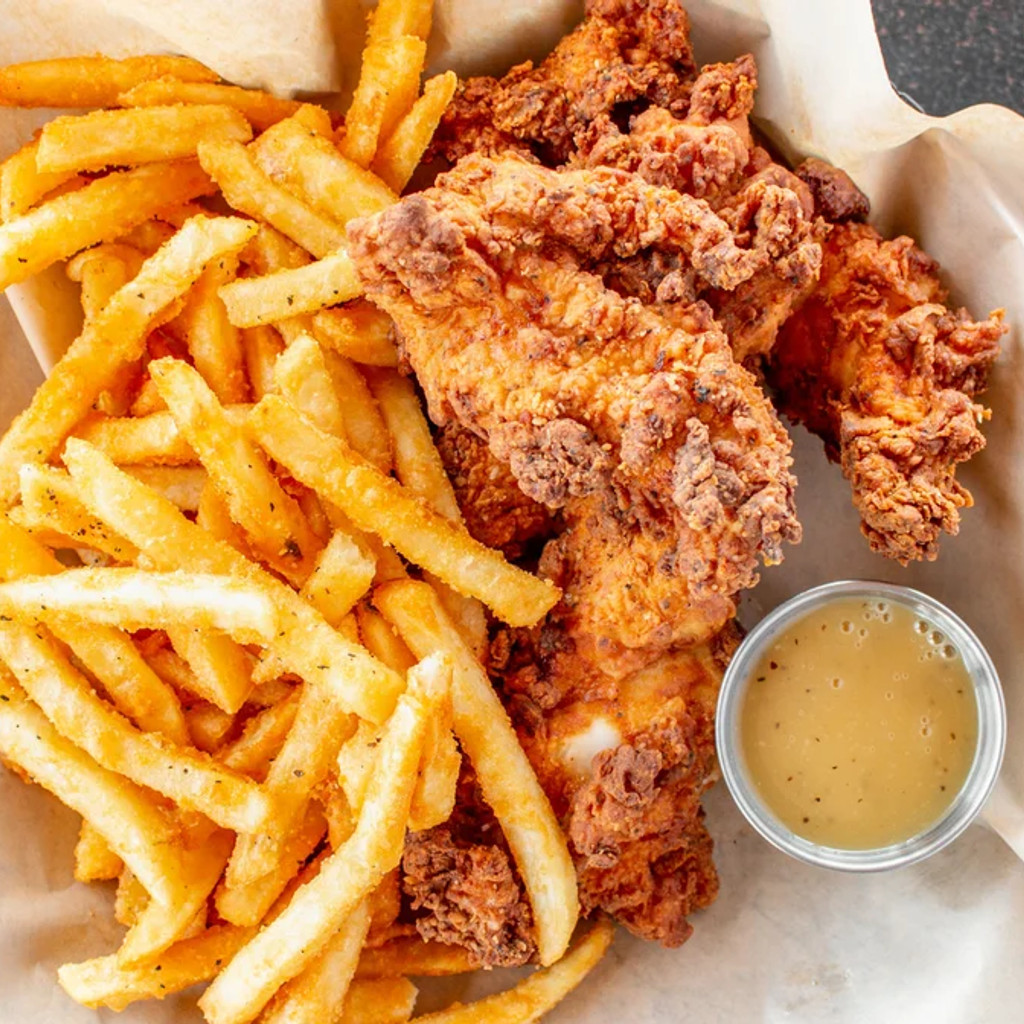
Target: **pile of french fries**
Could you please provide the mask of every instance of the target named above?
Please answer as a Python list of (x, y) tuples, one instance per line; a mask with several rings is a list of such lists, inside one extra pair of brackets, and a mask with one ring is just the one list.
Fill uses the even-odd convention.
[(343, 122), (321, 108), (222, 83), (206, 68), (183, 57), (65, 59), (0, 69), (0, 104), (99, 110), (56, 119), (0, 167), (0, 289), (61, 263), (81, 289), (82, 331), (0, 443), (0, 756), (10, 768), (49, 790), (83, 818), (73, 866), (80, 882), (116, 881), (115, 914), (127, 931), (117, 952), (59, 969), (59, 984), (83, 1005), (118, 1009), (210, 981), (198, 1004), (211, 1023), (408, 1021), (417, 991), (407, 977), (469, 971), (463, 950), (424, 942), (399, 917), (399, 869), (406, 833), (436, 826), (452, 814), (461, 759), (467, 757), (505, 833), (531, 903), (542, 970), (500, 995), (416, 1019), (447, 1022), (535, 1020), (574, 987), (605, 952), (611, 928), (600, 922), (567, 953), (578, 914), (574, 869), (557, 822), (483, 668), (487, 609), (510, 625), (532, 625), (558, 600), (556, 588), (510, 565), (467, 534), (412, 383), (399, 374), (389, 320), (365, 301), (344, 245), (347, 220), (385, 208), (407, 184), (454, 90), (451, 73), (420, 83), (432, 4), (423, 0), (384, 0), (371, 18), (359, 85)]

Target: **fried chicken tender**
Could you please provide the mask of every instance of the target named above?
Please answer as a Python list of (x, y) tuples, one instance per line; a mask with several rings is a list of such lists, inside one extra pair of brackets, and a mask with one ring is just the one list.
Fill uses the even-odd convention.
[(513, 68), (503, 79), (473, 78), (462, 84), (440, 125), (432, 146), (434, 154), (446, 157), (452, 163), (471, 152), (494, 154), (513, 152), (552, 165), (566, 163), (575, 148), (577, 138), (600, 116), (624, 119), (652, 104), (674, 112), (686, 110), (695, 69), (689, 38), (689, 20), (679, 0), (587, 0), (585, 21), (560, 42), (552, 54), (536, 68), (530, 61)]
[(955, 478), (956, 467), (985, 446), (980, 426), (989, 413), (973, 400), (984, 388), (1005, 328), (1000, 310), (983, 321), (974, 321), (964, 309), (950, 310), (937, 275), (938, 265), (905, 236), (887, 242), (868, 225), (848, 223), (834, 226), (826, 244), (821, 281), (811, 297), (783, 327), (771, 357), (769, 375), (787, 415), (821, 436), (831, 457), (837, 459), (851, 484), (863, 531), (873, 549), (904, 564), (915, 559), (935, 559), (941, 533), (957, 534), (960, 509), (972, 503), (971, 495)]
[(725, 224), (700, 200), (648, 185), (632, 175), (608, 169), (554, 173), (512, 156), (498, 161), (471, 156), (426, 192), (408, 197), (381, 215), (350, 224), (351, 251), (371, 298), (395, 319), (405, 356), (418, 374), (435, 423), (456, 420), (482, 437), (529, 497), (561, 513), (568, 527), (541, 566), (557, 562), (564, 598), (558, 614), (582, 655), (600, 661), (606, 672), (629, 673), (679, 642), (699, 642), (718, 632), (735, 611), (734, 594), (756, 582), (758, 562), (780, 560), (784, 542), (797, 540), (789, 439), (754, 377), (735, 362), (727, 340), (703, 303), (662, 313), (608, 289), (580, 263), (657, 246), (684, 256), (700, 277), (724, 287), (744, 281), (770, 258), (770, 243), (755, 235), (749, 248), (740, 248)]
[(556, 664), (538, 644), (538, 634), (505, 632), (493, 644), (494, 672), (503, 687), (520, 739), (565, 826), (578, 871), (581, 902), (586, 910), (601, 909), (612, 914), (635, 934), (675, 947), (693, 932), (687, 916), (713, 901), (719, 886), (711, 855), (713, 845), (704, 825), (700, 799), (715, 778), (714, 718), (719, 680), (740, 637), (732, 623), (710, 643), (670, 653), (626, 679), (594, 678), (592, 667), (577, 665), (589, 678), (585, 686), (572, 682), (573, 668), (563, 655)]

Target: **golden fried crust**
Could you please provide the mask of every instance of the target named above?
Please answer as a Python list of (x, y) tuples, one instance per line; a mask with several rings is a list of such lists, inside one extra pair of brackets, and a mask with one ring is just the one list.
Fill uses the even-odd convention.
[(963, 310), (947, 309), (935, 263), (906, 237), (885, 241), (868, 225), (848, 223), (834, 227), (826, 245), (821, 282), (805, 305), (782, 329), (769, 371), (785, 412), (823, 437), (830, 455), (839, 460), (853, 490), (853, 500), (872, 548), (904, 564), (915, 559), (935, 559), (942, 531), (955, 535), (959, 527), (959, 509), (972, 503), (970, 493), (955, 480), (956, 467), (985, 446), (979, 425), (988, 413), (972, 400), (984, 387), (1005, 329), (1000, 311), (977, 323)]

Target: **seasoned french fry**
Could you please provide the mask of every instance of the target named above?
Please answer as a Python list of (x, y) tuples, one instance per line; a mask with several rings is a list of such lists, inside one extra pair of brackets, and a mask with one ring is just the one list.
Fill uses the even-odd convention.
[(78, 618), (131, 630), (160, 628), (169, 620), (186, 627), (223, 631), (250, 643), (267, 643), (277, 635), (279, 619), (275, 605), (264, 589), (256, 585), (213, 574), (158, 573), (126, 568), (80, 568), (55, 575), (23, 577), (0, 584), (0, 606), (6, 614), (31, 622), (63, 617)]
[(175, 651), (187, 664), (190, 670), (189, 689), (228, 714), (235, 714), (241, 707), (252, 688), (252, 664), (244, 649), (230, 637), (192, 629), (177, 621), (174, 626), (167, 626), (167, 634)]
[(310, 683), (323, 688), (349, 710), (368, 720), (381, 722), (389, 714), (405, 682), (359, 646), (345, 639), (296, 593), (185, 518), (174, 506), (117, 469), (106, 457), (83, 442), (72, 439), (67, 443), (63, 457), (86, 505), (121, 534), (131, 539), (157, 568), (221, 573), (259, 581), (272, 594), (282, 619), (281, 634), (269, 646), (286, 668)]
[(138, 275), (115, 294), (98, 317), (86, 327), (35, 394), (27, 410), (17, 417), (0, 442), (0, 510), (11, 506), (17, 492), (19, 467), (23, 462), (45, 461), (79, 420), (87, 413), (93, 401), (114, 379), (121, 366), (141, 357), (148, 327), (161, 311), (188, 289), (210, 261), (241, 248), (256, 230), (247, 222), (237, 218), (197, 218), (186, 223), (174, 239), (144, 263)]
[(453, 488), (445, 471), (440, 455), (434, 445), (429, 426), (411, 379), (389, 370), (366, 370), (365, 377), (382, 413), (392, 440), (395, 473), (401, 483), (428, 503), (440, 514), (453, 522), (462, 522), (462, 517)]
[(174, 236), (175, 230), (172, 225), (154, 217), (135, 226), (129, 231), (119, 237), (118, 241), (136, 248), (146, 255), (151, 255)]
[(484, 660), (488, 645), (488, 635), (486, 613), (480, 601), (475, 598), (463, 595), (430, 573), (423, 572), (423, 580), (431, 585), (437, 594), (446, 613), (461, 632), (468, 645), (478, 659)]
[(278, 332), (270, 325), (242, 329), (240, 333), (247, 376), (249, 380), (252, 397), (257, 400), (274, 389), (274, 370), (277, 358), (284, 351), (285, 346)]
[(197, 915), (205, 911), (207, 899), (220, 878), (230, 852), (233, 837), (229, 832), (213, 829), (205, 822), (190, 831), (185, 838), (190, 847), (185, 851), (183, 875), (187, 888), (184, 900), (169, 905), (153, 900), (138, 914), (117, 953), (118, 962), (125, 967), (153, 960), (181, 938)]
[(86, 752), (57, 732), (40, 709), (28, 700), (7, 671), (0, 666), (0, 755), (85, 818), (119, 858), (129, 867), (154, 897), (171, 904), (182, 895), (180, 855), (173, 844), (174, 831), (166, 815), (157, 807), (145, 791), (97, 764)]
[(76, 880), (84, 883), (117, 879), (124, 866), (123, 862), (111, 849), (108, 843), (91, 824), (83, 820), (74, 854), (74, 876)]
[(320, 429), (337, 437), (345, 437), (345, 417), (322, 352), (316, 340), (307, 334), (299, 334), (279, 358), (274, 369), (277, 390), (292, 404), (302, 411)]
[(119, 94), (149, 80), (169, 76), (182, 82), (208, 83), (217, 81), (218, 75), (191, 58), (172, 56), (145, 56), (118, 60), (100, 56), (89, 56), (44, 60), (11, 65), (0, 70), (0, 106), (70, 108), (103, 107), (113, 105)]
[(328, 623), (337, 628), (356, 603), (368, 590), (374, 578), (376, 563), (352, 538), (338, 530), (320, 554), (312, 573), (303, 586), (301, 593), (306, 600), (320, 611)]
[(141, 999), (161, 999), (207, 980), (217, 974), (252, 936), (255, 929), (224, 925), (218, 925), (192, 938), (178, 942), (161, 955), (155, 963), (134, 967), (122, 967), (114, 954), (75, 964), (66, 964), (58, 969), (58, 981), (71, 998), (83, 1005), (96, 1008), (104, 1006), (119, 1011)]
[(416, 658), (405, 644), (395, 633), (387, 621), (373, 609), (361, 603), (356, 610), (360, 636), (366, 647), (380, 660), (394, 670), (403, 674), (416, 662)]
[(239, 837), (226, 874), (227, 885), (238, 888), (274, 871), (284, 857), (284, 847), (289, 831), (301, 821), (313, 791), (326, 777), (339, 749), (356, 728), (353, 718), (330, 694), (318, 687), (305, 686), (302, 691), (294, 723), (280, 751), (270, 767), (264, 786), (275, 802), (277, 814), (260, 829)]
[(138, 465), (126, 467), (128, 472), (145, 485), (152, 488), (172, 502), (180, 509), (187, 512), (198, 512), (201, 498), (208, 481), (207, 473), (202, 467), (194, 466), (171, 467)]
[(231, 322), (218, 292), (220, 287), (232, 279), (237, 271), (237, 259), (225, 259), (207, 268), (193, 287), (179, 320), (180, 325), (194, 365), (222, 404), (228, 405), (246, 401), (249, 396), (241, 340), (238, 331)]
[(76, 547), (91, 547), (124, 564), (133, 563), (139, 551), (123, 538), (118, 537), (103, 523), (90, 514), (78, 499), (73, 485), (67, 474), (53, 467), (27, 463), (21, 467), (20, 486), (22, 505), (11, 510), (10, 517), (24, 527), (32, 531), (48, 529), (69, 538)]
[(59, 117), (45, 124), (40, 136), (36, 160), (40, 172), (60, 173), (103, 170), (108, 167), (134, 165), (193, 157), (199, 142), (205, 139), (219, 139), (246, 142), (252, 138), (252, 129), (244, 117), (232, 107), (208, 105), (174, 105), (138, 109), (98, 110), (85, 115)]
[(0, 291), (37, 274), (47, 267), (96, 243), (115, 240), (135, 225), (144, 222), (171, 203), (188, 200), (214, 191), (210, 179), (194, 160), (169, 163), (155, 163), (128, 170), (114, 172), (94, 180), (84, 187), (51, 200), (0, 226)]
[(202, 701), (190, 707), (185, 713), (186, 724), (192, 745), (207, 753), (214, 753), (234, 726), (237, 717), (209, 702)]
[(418, 993), (416, 987), (406, 978), (381, 978), (377, 979), (358, 979), (353, 982), (346, 997), (344, 1010), (337, 1024), (403, 1024), (411, 1017)]
[(78, 253), (66, 264), (66, 273), (70, 279), (81, 283), (81, 301), (86, 321), (94, 319), (114, 294), (138, 273), (145, 257), (142, 252), (129, 245), (118, 243), (104, 243)]
[(133, 926), (150, 901), (150, 897), (143, 885), (128, 868), (124, 868), (119, 876), (115, 899), (114, 912), (115, 920), (126, 927)]
[(345, 999), (355, 972), (360, 952), (369, 927), (369, 914), (365, 899), (353, 911), (316, 957), (295, 977), (281, 988), (268, 1007), (263, 1018), (265, 1024), (319, 1024), (339, 1019), (344, 1009)]
[(279, 752), (293, 725), (301, 695), (301, 688), (296, 688), (284, 699), (267, 707), (246, 722), (240, 737), (218, 751), (216, 758), (228, 768), (262, 782), (265, 778), (271, 764)]
[(315, 262), (299, 268), (282, 270), (265, 276), (238, 279), (221, 287), (219, 294), (226, 307), (230, 321), (237, 326), (246, 327), (269, 323), (312, 312), (348, 301), (362, 294), (363, 289), (350, 258), (343, 248)]
[[(182, 434), (170, 412), (157, 412), (144, 417), (99, 417), (85, 420), (75, 429), (75, 436), (87, 441), (110, 457), (117, 464), (125, 466), (136, 477), (143, 466), (170, 467), (184, 467), (197, 462), (197, 456)], [(251, 409), (249, 405), (224, 406), (225, 415), (231, 424), (239, 426), (246, 422)]]
[(10, 221), (26, 213), (49, 193), (76, 178), (75, 170), (57, 173), (40, 171), (36, 162), (39, 141), (35, 140), (24, 146), (0, 165), (0, 223)]
[(340, 308), (325, 309), (312, 317), (312, 333), (322, 345), (354, 361), (373, 366), (394, 367), (398, 365), (398, 355), (394, 340), (392, 323), (388, 315), (364, 300), (359, 300)]
[(259, 168), (244, 145), (234, 142), (205, 140), (199, 143), (197, 150), (201, 166), (217, 183), (229, 204), (237, 210), (267, 222), (317, 257), (322, 259), (345, 245), (345, 231), (337, 223), (325, 217), (274, 181)]
[(599, 920), (588, 932), (562, 959), (525, 979), (513, 988), (465, 1005), (457, 1004), (447, 1009), (414, 1018), (420, 1024), (521, 1024), (528, 1021), (536, 1021), (556, 1005), (578, 986), (603, 957), (612, 942), (614, 926), (606, 920)]
[(509, 625), (529, 626), (539, 620), (559, 599), (556, 587), (508, 564), (500, 554), (481, 545), (466, 532), (433, 511), (425, 503), (353, 453), (345, 443), (318, 430), (278, 396), (267, 395), (253, 411), (250, 422), (253, 432), (267, 452), (301, 481), (341, 508), (360, 529), (377, 534), (411, 561), (431, 571), (460, 592), (480, 599)]
[(409, 689), (401, 697), (381, 736), (376, 767), (353, 835), (342, 848), (325, 859), (317, 876), (298, 890), (281, 916), (260, 931), (208, 988), (198, 1004), (211, 1024), (251, 1021), (283, 983), (292, 979), (320, 952), (338, 928), (388, 871), (400, 863), (409, 808), (426, 726), (445, 690), (443, 674), (437, 662), (428, 662), (411, 670)]
[(251, 266), (257, 274), (264, 275), (285, 269), (293, 269), (309, 264), (313, 259), (302, 247), (268, 224), (263, 223), (260, 227), (255, 237), (242, 253), (243, 262)]
[(257, 163), (269, 176), (295, 190), (326, 216), (343, 224), (353, 218), (377, 213), (397, 201), (397, 196), (374, 174), (342, 157), (329, 139), (309, 130), (294, 117), (280, 122), (261, 135), (251, 147)]
[(339, 145), (342, 155), (362, 168), (369, 167), (381, 141), (387, 138), (399, 120), (413, 104), (419, 92), (420, 77), (426, 54), (426, 44), (423, 39), (410, 35), (387, 36), (373, 41), (371, 27), (371, 41), (364, 51), (359, 82), (345, 118), (345, 133)]
[(321, 546), (295, 501), (285, 493), (260, 452), (241, 430), (230, 423), (215, 396), (197, 372), (182, 361), (165, 358), (151, 362), (149, 369), (165, 402), (191, 446), (196, 452), (234, 520), (242, 526), (255, 548), (268, 563), (297, 585), (301, 585), (311, 572)]
[(376, 762), (376, 749), (381, 739), (381, 731), (379, 727), (367, 722), (360, 722), (353, 735), (339, 749), (337, 759), (337, 783), (344, 795), (351, 814), (357, 816), (361, 810)]
[[(270, 798), (253, 782), (222, 767), (208, 757), (190, 748), (175, 746), (157, 734), (140, 732), (130, 722), (93, 693), (88, 683), (53, 645), (30, 628), (11, 622), (0, 622), (0, 656), (17, 674), (20, 683), (62, 734), (72, 738), (103, 767), (132, 781), (161, 793), (187, 809), (200, 811), (225, 828), (256, 830), (273, 815), (275, 808)], [(163, 902), (176, 902), (153, 890), (144, 875), (102, 828), (101, 831), (112, 847), (143, 882), (149, 892)]]
[(429, 37), (432, 19), (433, 7), (432, 0), (381, 0), (370, 16), (368, 36), (370, 43), (403, 35), (413, 35), (425, 40)]
[(327, 827), (323, 812), (314, 803), (310, 803), (300, 823), (287, 837), (283, 844), (280, 855), (271, 871), (248, 883), (232, 886), (225, 880), (218, 889), (215, 899), (218, 912), (224, 919), (238, 925), (256, 924), (262, 921), (272, 906), (302, 866), (314, 852), (324, 837)]
[(410, 810), (409, 827), (411, 831), (423, 831), (447, 821), (454, 810), (461, 759), (452, 730), (453, 713), (450, 694), (442, 703), (437, 715), (432, 719), (426, 736), (419, 774)]
[(303, 105), (295, 101), (281, 99), (265, 92), (218, 83), (183, 81), (182, 76), (154, 78), (122, 91), (116, 96), (116, 105), (127, 107), (147, 107), (172, 104), (208, 104), (230, 106), (241, 112), (257, 131), (265, 130), (278, 121), (295, 114)]
[(396, 125), (393, 131), (379, 147), (371, 165), (372, 172), (398, 195), (404, 190), (421, 160), (453, 96), (459, 80), (453, 71), (429, 79), (424, 85), (423, 93)]
[(413, 581), (397, 581), (378, 587), (373, 600), (419, 658), (439, 649), (451, 656), (454, 666), (452, 695), (455, 732), (463, 751), (475, 769), (482, 792), (502, 826), (532, 904), (541, 963), (550, 964), (562, 956), (577, 921), (578, 909), (575, 869), (559, 824), (488, 677), (457, 629), (446, 616), (434, 591), (426, 584)]
[(389, 473), (393, 464), (391, 439), (381, 412), (363, 376), (350, 361), (334, 352), (324, 352), (325, 364), (340, 400), (340, 407), (345, 418), (345, 437), (352, 449), (383, 473)]
[(467, 950), (463, 947), (436, 942), (426, 942), (419, 938), (408, 938), (401, 937), (390, 940), (380, 947), (363, 949), (356, 973), (357, 978), (386, 978), (410, 975), (420, 977), (453, 975), (472, 972), (476, 967)]
[(251, 550), (243, 531), (231, 518), (226, 504), (212, 483), (208, 482), (201, 496), (196, 521), (203, 529), (216, 539), (223, 541), (248, 558), (252, 557)]

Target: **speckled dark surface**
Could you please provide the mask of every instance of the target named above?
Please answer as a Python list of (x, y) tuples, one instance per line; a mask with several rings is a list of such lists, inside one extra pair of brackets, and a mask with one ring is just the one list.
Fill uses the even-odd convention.
[(929, 114), (944, 115), (979, 102), (1002, 103), (1024, 114), (1024, 0), (871, 0), (889, 75), (897, 90)]

